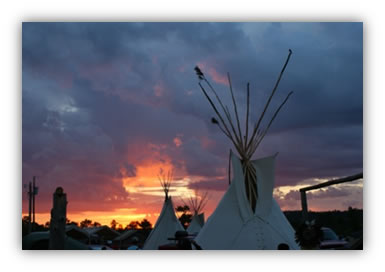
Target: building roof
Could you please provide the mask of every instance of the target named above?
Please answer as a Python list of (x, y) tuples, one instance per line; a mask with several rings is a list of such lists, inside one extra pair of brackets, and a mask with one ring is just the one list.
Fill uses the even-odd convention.
[(128, 230), (127, 230), (123, 233), (119, 235), (119, 236), (114, 239), (115, 240), (119, 241), (120, 240), (124, 240), (128, 238), (138, 232), (137, 231), (136, 229), (130, 229)]
[(90, 235), (97, 235), (98, 233), (99, 232), (104, 230), (110, 232), (115, 235), (118, 236), (120, 235), (120, 233), (112, 229), (105, 225), (104, 226), (96, 227), (84, 228), (83, 230), (87, 232)]

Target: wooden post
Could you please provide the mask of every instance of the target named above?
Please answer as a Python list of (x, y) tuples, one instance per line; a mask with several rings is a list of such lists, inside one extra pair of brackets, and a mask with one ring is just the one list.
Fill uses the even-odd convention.
[(300, 190), (301, 196), (302, 212), (303, 221), (309, 220), (308, 219), (308, 211), (307, 204), (306, 191), (304, 190)]
[(306, 192), (312, 190), (314, 190), (329, 186), (338, 184), (352, 181), (363, 178), (363, 174), (362, 172), (355, 175), (349, 176), (342, 178), (332, 180), (318, 184), (302, 188), (299, 190), (301, 194), (302, 213), (303, 219), (304, 221), (308, 220), (308, 209), (307, 205)]
[(53, 195), (53, 207), (51, 211), (50, 232), (49, 249), (58, 250), (63, 250), (65, 246), (65, 240), (66, 234), (65, 236), (66, 214), (66, 208), (67, 204), (66, 195), (61, 187), (58, 187)]

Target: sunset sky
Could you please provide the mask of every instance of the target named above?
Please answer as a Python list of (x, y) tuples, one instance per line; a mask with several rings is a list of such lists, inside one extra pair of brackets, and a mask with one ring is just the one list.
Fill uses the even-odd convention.
[[(283, 210), (300, 210), (298, 188), (363, 171), (363, 42), (362, 23), (24, 23), (22, 34), (22, 182), (26, 184), (36, 175), (39, 192), (36, 199), (37, 222), (42, 223), (48, 222), (54, 189), (60, 185), (68, 195), (67, 218), (78, 222), (86, 218), (108, 225), (114, 219), (125, 226), (131, 221), (146, 218), (154, 224), (163, 204), (164, 196), (157, 177), (160, 171), (173, 170), (175, 179), (171, 193), (175, 205), (182, 204), (181, 199), (194, 194), (194, 190), (208, 191), (210, 199), (205, 210), (207, 216), (211, 214), (228, 186), (227, 170), (230, 141), (209, 121), (214, 114), (199, 88), (194, 68), (198, 64), (230, 106), (226, 72), (230, 73), (237, 101), (244, 113), (246, 98), (246, 84), (250, 81), (251, 95), (251, 122), (256, 121), (281, 69), (290, 47), (293, 54), (271, 107), (276, 108), (290, 90), (294, 93), (279, 115), (254, 156), (258, 158), (278, 152), (274, 196)], [(308, 205), (311, 210), (346, 210), (349, 206), (363, 208), (363, 180), (308, 193)], [(23, 214), (28, 212), (27, 189), (23, 188)]]

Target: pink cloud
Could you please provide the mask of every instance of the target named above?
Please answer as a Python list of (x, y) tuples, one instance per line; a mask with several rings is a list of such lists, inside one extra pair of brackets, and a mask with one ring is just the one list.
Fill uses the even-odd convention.
[(173, 140), (173, 141), (177, 148), (178, 147), (182, 145), (182, 141), (180, 137), (175, 137)]
[(227, 87), (228, 83), (228, 80), (226, 76), (219, 73), (213, 66), (215, 65), (209, 64), (206, 62), (198, 62), (197, 64), (202, 70), (204, 74), (206, 72), (213, 80), (215, 82), (219, 84), (226, 85)]
[(226, 76), (223, 75), (218, 72), (213, 68), (210, 68), (208, 71), (208, 73), (212, 78), (215, 82), (224, 85), (228, 85), (228, 81)]
[(160, 97), (164, 95), (165, 91), (165, 89), (162, 83), (158, 83), (153, 87), (155, 96)]

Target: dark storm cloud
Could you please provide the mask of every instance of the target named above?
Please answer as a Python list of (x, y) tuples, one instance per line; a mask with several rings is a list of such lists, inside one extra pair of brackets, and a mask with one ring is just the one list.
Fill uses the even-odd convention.
[[(190, 140), (181, 146), (181, 156), (176, 157), (180, 160), (183, 155), (184, 157), (184, 161), (187, 172), (191, 175), (211, 177), (224, 175), (225, 170), (224, 165), (227, 161), (211, 153), (202, 151), (205, 149), (201, 145), (200, 141), (194, 138)], [(201, 156), (204, 154), (206, 156)]]
[(323, 127), (308, 129), (300, 129), (273, 134), (266, 138), (264, 145), (260, 150), (260, 155), (265, 155), (278, 152), (276, 168), (277, 173), (276, 180), (276, 185), (287, 185), (299, 183), (303, 180), (310, 178), (326, 178), (352, 175), (362, 171), (363, 156), (362, 155), (362, 126), (342, 126), (338, 128), (328, 128)]
[[(115, 195), (123, 198), (128, 197), (119, 178), (123, 175), (136, 176), (135, 160), (140, 161), (151, 153), (148, 143), (163, 147), (157, 151), (171, 157), (174, 165), (185, 168), (188, 175), (208, 177), (226, 176), (228, 150), (231, 146), (227, 139), (209, 121), (214, 114), (199, 89), (193, 67), (198, 63), (230, 106), (228, 88), (218, 79), (230, 72), (242, 116), (244, 116), (246, 83), (250, 80), (252, 105), (251, 114), (253, 123), (260, 113), (290, 48), (294, 53), (269, 112), (270, 116), (289, 91), (295, 92), (276, 120), (255, 156), (260, 156), (278, 152), (276, 185), (296, 184), (308, 178), (343, 176), (362, 171), (362, 24), (356, 23), (319, 24), (315, 23), (256, 24), (184, 23), (23, 23), (23, 178), (36, 174), (73, 186), (79, 200), (87, 194), (95, 199)], [(180, 137), (181, 145), (177, 147), (173, 141), (175, 137)], [(201, 180), (202, 186), (217, 187)]]

